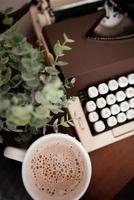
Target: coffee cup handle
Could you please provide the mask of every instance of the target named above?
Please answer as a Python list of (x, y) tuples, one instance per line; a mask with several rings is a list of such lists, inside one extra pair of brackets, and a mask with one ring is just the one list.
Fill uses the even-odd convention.
[(27, 150), (25, 149), (18, 148), (9, 146), (5, 148), (4, 151), (4, 156), (11, 159), (18, 161), (23, 162), (25, 155)]

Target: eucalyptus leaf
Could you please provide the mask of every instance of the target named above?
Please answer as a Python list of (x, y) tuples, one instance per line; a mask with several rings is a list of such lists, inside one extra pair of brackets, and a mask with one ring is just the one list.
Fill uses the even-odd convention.
[(15, 124), (11, 122), (6, 121), (6, 123), (7, 129), (12, 131), (16, 129), (17, 128)]
[(56, 121), (53, 122), (53, 124), (58, 124), (59, 119), (58, 118), (54, 120)]
[(27, 85), (32, 89), (36, 89), (39, 85), (39, 80), (38, 79), (35, 79), (31, 80), (27, 80)]
[(22, 82), (21, 77), (21, 75), (20, 74), (16, 74), (16, 75), (12, 77), (11, 82), (11, 87), (14, 88), (18, 87)]
[(70, 51), (72, 48), (66, 45), (63, 45), (62, 47), (63, 51)]
[(57, 61), (55, 64), (55, 65), (60, 66), (64, 66), (68, 65), (68, 62), (62, 61)]
[(45, 67), (45, 71), (50, 74), (53, 75), (58, 75), (59, 73), (59, 71), (54, 67)]
[(4, 96), (1, 96), (0, 94), (0, 112), (5, 111), (9, 108), (10, 104), (10, 101), (8, 100), (9, 99)]
[(60, 120), (60, 124), (63, 124), (65, 120), (65, 117), (63, 115)]
[(68, 121), (69, 120), (69, 116), (67, 112), (66, 114), (66, 120)]
[(62, 126), (66, 127), (70, 127), (68, 123), (64, 121), (62, 124)]
[(27, 95), (24, 93), (19, 93), (15, 95), (12, 97), (12, 102), (13, 104), (17, 104), (21, 105), (21, 106), (26, 104), (27, 103), (29, 99)]
[(46, 134), (47, 126), (44, 126), (43, 129), (43, 135), (45, 135)]
[(12, 123), (17, 126), (24, 126), (28, 124), (29, 123), (32, 116), (33, 107), (32, 105), (18, 106), (20, 105), (15, 105), (11, 107), (8, 113), (7, 117), (7, 121), (8, 123)]
[(50, 114), (50, 111), (48, 107), (43, 106), (39, 105), (41, 106), (36, 107), (36, 109), (34, 113), (33, 112), (33, 116), (39, 119), (44, 119), (42, 120), (49, 118)]
[(1, 57), (0, 60), (0, 64), (5, 65), (9, 60), (9, 58), (7, 57)]
[[(25, 39), (23, 35), (16, 33), (15, 32), (12, 36), (12, 40), (13, 44), (16, 44), (17, 42), (19, 48), (19, 43), (23, 41), (25, 40), (23, 39)], [(23, 47), (22, 45), (21, 47)], [(26, 51), (25, 53), (27, 53)], [(26, 49), (25, 48), (25, 50), (26, 50)]]
[(68, 121), (68, 125), (69, 124), (72, 126), (74, 126), (74, 123), (70, 121)]
[(70, 87), (70, 83), (69, 79), (65, 79), (64, 82), (64, 84), (65, 88), (69, 89), (71, 86)]
[(12, 72), (11, 68), (8, 67), (6, 71), (2, 71), (0, 74), (0, 86), (4, 85), (5, 84), (10, 80)]
[(33, 118), (30, 122), (30, 126), (33, 128), (39, 129), (44, 127), (45, 125), (46, 127), (46, 123), (45, 119), (39, 118)]
[(65, 101), (64, 99), (63, 106), (65, 108), (67, 108), (69, 105), (69, 103), (67, 99)]
[(11, 17), (6, 16), (3, 20), (2, 23), (5, 25), (9, 25), (10, 27), (13, 23), (13, 18)]
[(54, 45), (54, 52), (56, 56), (60, 56), (63, 55), (63, 50), (62, 46), (59, 41)]
[(0, 94), (3, 95), (7, 94), (10, 90), (11, 88), (11, 86), (7, 84), (6, 84), (0, 87)]
[(58, 125), (57, 124), (53, 124), (53, 128), (54, 132), (58, 133)]
[(35, 80), (35, 76), (32, 75), (32, 74), (24, 72), (22, 72), (22, 79), (25, 81), (31, 81)]
[(54, 56), (49, 52), (48, 51), (47, 56), (51, 65), (53, 65), (55, 60), (54, 61)]
[(29, 143), (27, 142), (31, 141), (32, 137), (32, 133), (31, 135), (29, 131), (28, 133), (22, 133), (18, 136), (15, 137), (15, 141), (17, 141), (19, 143)]
[(74, 85), (76, 81), (76, 80), (75, 76), (74, 78), (72, 78), (70, 82), (71, 82), (72, 85)]
[(75, 41), (69, 38), (68, 37), (65, 32), (63, 35), (64, 36), (64, 40), (68, 43), (73, 43)]

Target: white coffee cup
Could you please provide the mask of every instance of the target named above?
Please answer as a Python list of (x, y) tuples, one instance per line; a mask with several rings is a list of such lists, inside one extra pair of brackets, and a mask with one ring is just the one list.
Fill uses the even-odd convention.
[[(74, 138), (66, 134), (51, 134), (43, 136), (35, 141), (27, 150), (11, 147), (6, 147), (4, 151), (4, 156), (9, 158), (23, 162), (22, 167), (22, 177), (24, 185), (27, 191), (34, 200), (47, 200), (51, 199), (56, 200), (79, 200), (83, 195), (86, 191), (88, 187), (90, 182), (92, 169), (91, 166), (91, 162), (88, 154), (82, 144)], [(47, 171), (51, 169), (51, 164), (55, 165), (56, 173), (60, 173), (55, 175), (56, 179), (52, 178), (51, 180), (50, 175), (45, 175), (46, 171), (48, 174), (52, 173)], [(38, 165), (41, 163), (40, 169), (36, 169), (36, 165)], [(46, 165), (50, 166), (50, 169), (46, 168), (45, 169)], [(50, 189), (55, 188), (51, 193)], [(49, 192), (46, 194), (46, 187)], [(62, 184), (60, 189), (58, 184)], [(61, 172), (65, 170), (64, 174)], [(63, 188), (65, 192), (63, 194)], [(43, 177), (47, 176), (46, 179)], [(53, 181), (58, 180), (54, 183)], [(55, 159), (57, 163), (55, 164)], [(70, 171), (70, 166), (72, 167)], [(40, 182), (43, 180), (45, 182)], [(62, 151), (59, 149), (63, 149)], [(43, 159), (47, 159), (46, 161)], [(62, 169), (60, 168), (62, 165)], [(42, 185), (46, 183), (46, 185)], [(71, 172), (72, 174), (68, 173)]]

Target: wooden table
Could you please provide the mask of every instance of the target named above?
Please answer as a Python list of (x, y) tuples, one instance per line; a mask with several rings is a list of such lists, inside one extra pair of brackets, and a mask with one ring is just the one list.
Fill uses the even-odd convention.
[(134, 177), (134, 137), (131, 137), (126, 139), (108, 146), (101, 149), (93, 152), (89, 154), (91, 159), (92, 165), (92, 177), (91, 182), (88, 189), (86, 193), (83, 197), (82, 200), (112, 200), (115, 195), (123, 188), (132, 177)]

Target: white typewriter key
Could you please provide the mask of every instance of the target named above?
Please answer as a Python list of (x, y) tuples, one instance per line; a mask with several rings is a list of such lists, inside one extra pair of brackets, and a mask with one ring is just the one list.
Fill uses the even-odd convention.
[(118, 82), (115, 80), (113, 79), (108, 82), (108, 86), (111, 91), (114, 91), (118, 89)]
[(100, 120), (94, 123), (94, 128), (96, 132), (101, 132), (105, 130), (105, 125), (103, 121)]
[(118, 91), (116, 94), (116, 98), (118, 102), (121, 102), (125, 100), (126, 96), (126, 94), (122, 91)]
[(118, 80), (118, 83), (121, 88), (123, 88), (127, 86), (128, 84), (128, 80), (125, 76), (121, 76)]
[(111, 111), (112, 115), (117, 115), (120, 111), (120, 107), (116, 104), (115, 104), (111, 106)]
[(126, 114), (124, 113), (119, 113), (117, 116), (117, 121), (120, 123), (122, 123), (126, 121), (127, 119)]
[(129, 104), (130, 108), (134, 108), (134, 98), (133, 98), (129, 100)]
[(122, 112), (126, 112), (129, 108), (129, 103), (126, 101), (122, 102), (120, 105), (120, 109)]
[(99, 117), (97, 113), (98, 112), (92, 112), (90, 113), (89, 113), (88, 117), (90, 122), (94, 122), (98, 121)]
[(134, 88), (132, 87), (128, 87), (130, 88), (127, 88), (125, 92), (126, 92), (126, 94), (127, 98), (131, 98), (134, 97)]
[(128, 81), (130, 85), (133, 85), (134, 83), (134, 73), (130, 74), (128, 76)]
[(101, 115), (103, 119), (104, 117), (104, 119), (109, 117), (111, 114), (111, 112), (109, 108), (105, 108), (101, 110)]
[(110, 105), (114, 104), (116, 102), (116, 98), (115, 95), (111, 94), (109, 94), (108, 96), (107, 94), (106, 101), (108, 105)]
[(96, 103), (98, 108), (104, 108), (106, 105), (106, 100), (102, 97), (101, 97), (97, 99)]
[(88, 101), (86, 104), (86, 109), (88, 112), (92, 112), (92, 111), (96, 110), (96, 105), (94, 101)]
[(105, 83), (101, 83), (100, 85), (99, 83), (98, 90), (101, 95), (107, 94), (109, 89), (108, 88), (107, 84)]
[(115, 126), (117, 124), (117, 120), (116, 117), (112, 116), (108, 118), (107, 121), (108, 126), (111, 127)]
[(126, 112), (127, 118), (128, 119), (130, 120), (134, 118), (134, 109), (131, 109)]
[(90, 87), (88, 89), (88, 94), (90, 98), (94, 98), (98, 96), (98, 89), (94, 86)]

